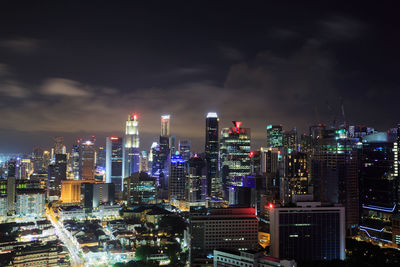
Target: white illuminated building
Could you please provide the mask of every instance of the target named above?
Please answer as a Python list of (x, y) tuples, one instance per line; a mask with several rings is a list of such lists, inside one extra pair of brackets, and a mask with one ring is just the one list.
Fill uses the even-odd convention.
[(136, 113), (128, 116), (128, 120), (126, 122), (126, 127), (124, 145), (124, 155), (123, 178), (127, 177), (136, 172), (139, 172), (139, 152), (140, 154), (139, 147), (139, 124)]

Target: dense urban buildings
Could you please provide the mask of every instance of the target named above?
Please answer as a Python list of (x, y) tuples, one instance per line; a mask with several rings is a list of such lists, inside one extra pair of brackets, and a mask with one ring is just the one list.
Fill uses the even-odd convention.
[(155, 4), (147, 1), (78, 1), (57, 1), (42, 0), (39, 5), (33, 1), (2, 1), (0, 11), (1, 34), (0, 39), (0, 266), (121, 267), (144, 266), (205, 267), (218, 266), (259, 267), (400, 266), (400, 124), (398, 102), (400, 98), (398, 67), (400, 40), (397, 2), (348, 4), (298, 1), (159, 1)]

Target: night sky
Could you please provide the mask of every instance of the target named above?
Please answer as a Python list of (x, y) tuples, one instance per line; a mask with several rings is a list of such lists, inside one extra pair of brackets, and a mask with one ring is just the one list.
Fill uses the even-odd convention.
[(306, 132), (309, 125), (319, 122), (330, 123), (343, 120), (341, 109), (343, 103), (346, 119), (352, 124), (363, 124), (383, 131), (396, 126), (399, 121), (400, 77), (399, 73), (400, 45), (398, 11), (394, 1), (379, 1), (369, 4), (364, 2), (322, 1), (261, 1), (140, 1), (36, 1), (0, 1), (0, 152), (28, 152), (38, 145), (46, 147), (51, 145), (53, 136), (64, 136), (68, 146), (77, 137), (95, 134), (101, 144), (107, 135), (122, 135), (127, 114), (137, 112), (140, 122), (141, 149), (149, 149), (151, 142), (158, 137), (160, 129), (160, 114), (171, 113), (171, 131), (178, 138), (191, 140), (195, 151), (204, 151), (205, 116), (209, 110), (218, 112), (222, 127), (230, 127), (232, 120), (243, 121), (243, 127), (251, 127), (253, 149), (265, 144), (265, 125), (270, 124), (283, 124), (286, 130), (296, 127), (301, 132)]

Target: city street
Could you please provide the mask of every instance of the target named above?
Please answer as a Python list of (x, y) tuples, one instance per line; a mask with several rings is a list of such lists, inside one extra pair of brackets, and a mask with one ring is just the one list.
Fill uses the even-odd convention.
[(55, 229), (55, 231), (59, 239), (61, 240), (68, 250), (70, 255), (71, 266), (76, 267), (80, 266), (84, 266), (84, 262), (82, 258), (78, 255), (81, 250), (76, 246), (68, 235), (66, 231), (62, 226), (57, 220), (52, 209), (46, 208), (46, 213), (47, 217), (51, 222)]

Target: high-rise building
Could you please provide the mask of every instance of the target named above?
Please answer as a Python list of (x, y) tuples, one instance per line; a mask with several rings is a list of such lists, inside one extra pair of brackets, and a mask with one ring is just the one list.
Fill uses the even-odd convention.
[(148, 172), (149, 170), (149, 157), (147, 151), (143, 150), (140, 154), (139, 167), (139, 172)]
[(170, 135), (170, 115), (162, 115), (161, 118), (161, 133), (160, 135), (164, 137), (169, 137)]
[(33, 152), (33, 164), (34, 172), (39, 173), (37, 172), (41, 172), (45, 170), (44, 165), (44, 156), (43, 152), (44, 152), (42, 148), (38, 147), (39, 148), (35, 148)]
[(140, 154), (139, 145), (140, 145), (139, 140), (139, 125), (138, 118), (136, 114), (128, 115), (128, 120), (126, 121), (125, 140), (124, 160), (123, 177), (127, 177), (134, 173), (139, 172), (139, 152)]
[(314, 195), (316, 201), (341, 204), (345, 207), (346, 217), (346, 225), (348, 230), (355, 229), (359, 222), (359, 191), (358, 168), (358, 162), (357, 147), (358, 139), (348, 138), (345, 129), (326, 129), (322, 131), (322, 137), (318, 141), (313, 153), (311, 163), (311, 179), (314, 189)]
[(185, 171), (185, 162), (180, 155), (173, 155), (171, 158), (170, 163), (170, 167), (168, 183), (168, 187), (169, 199), (172, 200), (172, 199), (179, 200), (184, 200), (185, 198), (185, 178), (186, 180)]
[(242, 128), (241, 125), (243, 123), (234, 121), (234, 127), (229, 128), (225, 128), (221, 131), (220, 150), (222, 177), (223, 188), (226, 192), (230, 186), (242, 186), (240, 177), (251, 174), (251, 166), (250, 143), (251, 137), (249, 128)]
[(318, 260), (332, 260), (337, 259), (344, 260), (345, 256), (345, 214), (344, 207), (338, 206), (323, 206), (318, 202), (298, 202), (296, 207), (276, 207), (271, 204), (269, 208), (270, 218), (270, 226), (271, 244), (270, 251), (272, 256), (277, 258), (301, 260), (305, 261)]
[(106, 183), (113, 183), (115, 186), (115, 192), (122, 192), (123, 188), (123, 153), (124, 149), (123, 140), (121, 137), (116, 137), (107, 137), (106, 140)]
[(294, 151), (298, 151), (298, 139), (297, 130), (298, 129), (294, 128), (290, 131), (284, 131), (283, 134), (283, 146), (288, 149), (289, 152)]
[(94, 140), (92, 139), (93, 140), (88, 140), (80, 143), (79, 156), (79, 178), (82, 180), (94, 180), (94, 174), (96, 158), (96, 154), (94, 146)]
[(190, 203), (197, 202), (205, 202), (207, 193), (206, 190), (207, 187), (206, 180), (205, 160), (200, 157), (196, 154), (191, 158), (190, 157), (188, 164), (189, 168), (188, 169), (188, 174), (186, 178), (186, 195), (185, 199)]
[(209, 112), (207, 115), (206, 120), (205, 146), (205, 154), (207, 174), (206, 173), (207, 181), (207, 195), (210, 197), (222, 198), (222, 181), (219, 175), (219, 127), (219, 119), (217, 113), (213, 112)]
[(156, 178), (150, 176), (145, 172), (140, 172), (130, 175), (132, 176), (124, 178), (124, 196), (126, 200), (127, 200), (129, 204), (149, 204), (156, 200), (157, 194), (157, 183)]
[(80, 164), (81, 147), (82, 139), (77, 139), (75, 144), (73, 145), (71, 157), (72, 167), (71, 165), (72, 175), (75, 180), (79, 180), (80, 178), (80, 168), (81, 162)]
[(360, 188), (361, 216), (360, 227), (361, 233), (370, 238), (384, 242), (392, 242), (392, 224), (393, 216), (398, 212), (397, 201), (397, 180), (395, 177), (395, 167), (396, 161), (394, 160), (395, 154), (395, 142), (391, 142), (388, 137), (386, 142), (373, 138), (378, 133), (369, 135), (370, 138), (364, 138), (360, 150)]
[(191, 144), (189, 140), (180, 140), (178, 149), (179, 153), (186, 162), (188, 162), (191, 156)]
[(96, 154), (97, 156), (96, 163), (97, 167), (102, 167), (100, 168), (105, 169), (106, 165), (106, 151), (105, 147), (101, 146), (99, 146)]
[(57, 154), (61, 154), (65, 153), (64, 148), (64, 137), (55, 137), (54, 140), (54, 155)]
[(305, 153), (293, 151), (287, 155), (287, 167), (286, 165), (287, 172), (288, 186), (290, 197), (293, 195), (308, 194), (309, 178), (308, 155)]
[(267, 131), (267, 148), (282, 147), (283, 145), (283, 134), (282, 125), (269, 125), (266, 127)]

